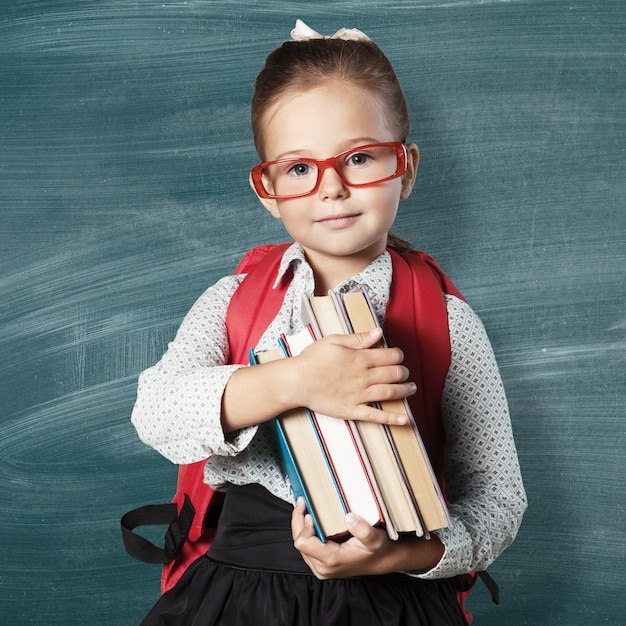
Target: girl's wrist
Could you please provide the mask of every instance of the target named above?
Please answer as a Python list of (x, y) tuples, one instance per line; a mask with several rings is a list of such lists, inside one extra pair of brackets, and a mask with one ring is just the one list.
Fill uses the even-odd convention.
[(399, 572), (424, 573), (434, 568), (441, 560), (445, 552), (445, 548), (437, 536), (432, 535), (430, 539), (411, 537), (403, 538), (393, 542), (393, 547), (389, 554), (389, 560), (386, 573), (395, 572)]
[(287, 410), (307, 406), (305, 398), (307, 394), (305, 390), (307, 378), (306, 368), (302, 358), (298, 355), (281, 361), (282, 367), (278, 381), (278, 391), (281, 395), (281, 403), (283, 403)]

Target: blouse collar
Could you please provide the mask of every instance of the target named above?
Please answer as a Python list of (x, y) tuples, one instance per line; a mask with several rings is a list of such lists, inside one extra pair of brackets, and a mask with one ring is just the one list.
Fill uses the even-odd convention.
[[(377, 313), (382, 313), (387, 303), (392, 274), (392, 264), (391, 257), (388, 252), (384, 251), (363, 270), (339, 284), (333, 291), (340, 293), (349, 293), (365, 287)], [(303, 284), (305, 291), (312, 295), (314, 291), (314, 279), (312, 270), (305, 257), (304, 252), (300, 244), (294, 243), (285, 251), (280, 264), (274, 285), (275, 289), (289, 268), (293, 268), (294, 279)]]

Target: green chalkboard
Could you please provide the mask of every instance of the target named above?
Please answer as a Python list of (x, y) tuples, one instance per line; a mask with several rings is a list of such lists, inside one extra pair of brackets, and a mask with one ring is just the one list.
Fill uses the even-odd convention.
[(567, 626), (624, 623), (622, 589), (626, 555), (625, 493), (626, 473), (626, 285), (626, 4), (622, 1), (489, 0), (332, 2), (170, 0), (21, 0), (0, 7), (0, 493), (0, 621), (9, 625), (136, 625), (158, 596), (159, 568), (134, 562), (123, 551), (118, 524), (121, 514), (137, 505), (168, 500), (174, 488), (176, 468), (140, 443), (129, 421), (139, 372), (159, 359), (188, 308), (207, 286), (233, 269), (238, 257), (253, 244), (283, 240), (281, 227), (262, 209), (248, 187), (247, 174), (256, 159), (249, 134), (248, 111), (252, 82), (266, 54), (286, 37), (298, 16), (323, 33), (356, 26), (371, 35), (392, 58), (406, 92), (422, 157), (415, 193), (401, 208), (395, 230), (435, 256), (480, 314), (492, 339), (506, 384), (530, 506), (516, 543), (491, 567), (502, 588), (502, 606), (493, 607), (485, 591), (477, 588), (470, 603), (478, 624)]

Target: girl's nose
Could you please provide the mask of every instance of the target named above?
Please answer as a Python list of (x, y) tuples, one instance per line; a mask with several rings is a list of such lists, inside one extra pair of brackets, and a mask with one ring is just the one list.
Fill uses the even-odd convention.
[(349, 193), (348, 188), (343, 181), (336, 170), (332, 167), (328, 167), (321, 174), (322, 177), (320, 183), (318, 193), (322, 199), (334, 199), (346, 197)]

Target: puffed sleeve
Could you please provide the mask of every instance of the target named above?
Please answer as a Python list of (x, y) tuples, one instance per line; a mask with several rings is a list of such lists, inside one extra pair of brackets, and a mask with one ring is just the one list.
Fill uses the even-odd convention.
[(446, 478), (449, 507), (453, 523), (451, 528), (435, 532), (445, 545), (445, 553), (438, 565), (420, 576), (426, 578), (445, 578), (472, 571), (483, 570), (510, 545), (515, 537), (527, 506), (511, 425), (507, 401), (493, 350), (480, 319), (467, 304), (452, 296), (447, 296), (447, 302), (451, 343), (451, 363), (442, 398), (442, 416), (446, 439)]
[(137, 396), (131, 419), (142, 441), (154, 448), (171, 461), (179, 464), (196, 462), (211, 455), (234, 456), (246, 448), (256, 431), (255, 427), (246, 428), (225, 436), (221, 427), (221, 402), (223, 393), (230, 376), (242, 365), (227, 365), (229, 351), (225, 323), (226, 311), (231, 297), (240, 282), (241, 276), (227, 276), (211, 287), (199, 298), (184, 319), (176, 335), (161, 360), (154, 366), (144, 371), (139, 377)]

